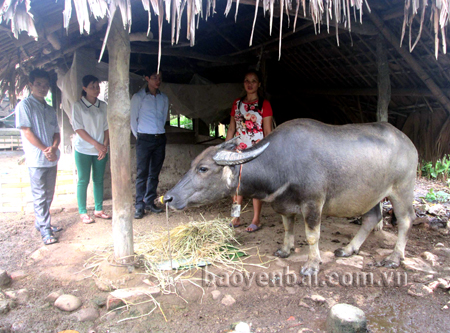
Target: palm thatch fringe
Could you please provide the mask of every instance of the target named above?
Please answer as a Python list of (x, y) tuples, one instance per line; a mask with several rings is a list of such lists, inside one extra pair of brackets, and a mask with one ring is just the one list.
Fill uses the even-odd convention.
[[(191, 46), (195, 46), (195, 33), (201, 16), (206, 19), (215, 12), (216, 0), (206, 0), (206, 10), (203, 14), (203, 0), (141, 0), (144, 10), (148, 12), (148, 34), (150, 30), (151, 15), (151, 8), (154, 15), (158, 16), (159, 44), (158, 71), (161, 54), (161, 39), (164, 16), (171, 25), (171, 37), (172, 43), (178, 43), (181, 26), (181, 18), (186, 7), (187, 13), (187, 37)], [(108, 17), (108, 25), (102, 48), (100, 59), (102, 56), (107, 42), (112, 20), (117, 9), (120, 11), (124, 28), (131, 29), (132, 20), (131, 9), (131, 0), (72, 0), (65, 0), (65, 6), (62, 14), (64, 27), (67, 32), (74, 6), (81, 34), (85, 32), (90, 34), (90, 18), (91, 14), (96, 20)], [(355, 18), (357, 9), (359, 13), (359, 19), (362, 23), (362, 7), (364, 2), (370, 12), (370, 10), (366, 0), (309, 0), (309, 13), (316, 28), (316, 33), (320, 31), (320, 27), (325, 21), (329, 32), (329, 23), (334, 19), (336, 25), (343, 23), (351, 31), (351, 9), (353, 9)], [(4, 20), (11, 23), (11, 28), (16, 38), (21, 31), (27, 31), (29, 36), (38, 37), (30, 11), (30, 0), (5, 0), (0, 12), (0, 23)], [(290, 22), (289, 12), (293, 6), (293, 0), (278, 0), (280, 7), (280, 27), (282, 27), (284, 11), (288, 19), (288, 26)], [(263, 13), (270, 12), (270, 35), (272, 31), (275, 0), (263, 0)], [(259, 0), (255, 1), (255, 13), (249, 45), (252, 46), (253, 34), (259, 7)], [(239, 4), (239, 0), (227, 0), (225, 15), (229, 13), (233, 1), (236, 1), (236, 9), (235, 18), (237, 18)], [(306, 0), (296, 0), (296, 18), (301, 4), (303, 10), (303, 15), (306, 16)], [(281, 56), (282, 28), (280, 32), (279, 41), (279, 59)], [(297, 22), (295, 18), (293, 28), (294, 32)]]
[[(421, 36), (424, 20), (426, 7), (428, 6), (428, 0), (405, 0), (404, 17), (400, 46), (402, 44), (407, 25), (409, 28), (409, 48), (411, 52), (417, 44)], [(435, 46), (435, 57), (438, 58), (439, 48), (439, 31), (442, 42), (442, 52), (446, 55), (446, 28), (449, 22), (450, 0), (431, 0), (431, 11), (430, 20), (434, 30)], [(413, 44), (412, 43), (412, 26), (416, 15), (420, 15), (420, 26), (419, 31)]]

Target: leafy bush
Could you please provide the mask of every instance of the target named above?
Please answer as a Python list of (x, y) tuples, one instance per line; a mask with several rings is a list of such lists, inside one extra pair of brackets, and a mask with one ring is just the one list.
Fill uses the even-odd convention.
[(431, 202), (436, 201), (442, 203), (442, 202), (446, 202), (449, 200), (450, 196), (447, 192), (441, 191), (434, 192), (434, 189), (430, 187), (429, 191), (424, 198), (426, 201)]
[(428, 178), (447, 180), (449, 176), (450, 170), (450, 160), (446, 154), (442, 159), (436, 161), (435, 165), (434, 166), (432, 162), (424, 162), (423, 160), (420, 170), (422, 176)]

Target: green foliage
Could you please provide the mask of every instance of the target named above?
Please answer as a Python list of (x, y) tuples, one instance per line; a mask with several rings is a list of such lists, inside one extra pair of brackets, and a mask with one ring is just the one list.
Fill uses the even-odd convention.
[(436, 161), (435, 165), (434, 166), (432, 162), (422, 162), (422, 165), (420, 169), (422, 176), (426, 177), (429, 179), (434, 178), (432, 179), (437, 179), (439, 178), (443, 180), (447, 180), (449, 176), (450, 170), (450, 160), (446, 154), (442, 159)]
[(441, 191), (439, 191), (435, 192), (433, 188), (430, 188), (429, 191), (424, 198), (426, 201), (431, 202), (437, 201), (438, 202), (443, 203), (441, 202), (446, 202), (449, 200), (450, 196), (447, 192)]
[(193, 120), (183, 115), (180, 115), (179, 118), (179, 127), (178, 124), (178, 116), (176, 115), (171, 115), (170, 118), (170, 126), (178, 127), (188, 129), (193, 130)]

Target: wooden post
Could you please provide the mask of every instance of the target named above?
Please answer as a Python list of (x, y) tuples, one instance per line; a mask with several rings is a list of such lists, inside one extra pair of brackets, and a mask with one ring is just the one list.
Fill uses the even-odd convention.
[(110, 141), (110, 148), (113, 208), (113, 234), (115, 261), (123, 264), (132, 263), (134, 258), (132, 216), (133, 204), (132, 205), (130, 153), (130, 110), (129, 87), (129, 72), (130, 50), (129, 34), (123, 27), (119, 9), (113, 19), (110, 33), (107, 44), (109, 57), (109, 67), (108, 90), (109, 94), (108, 113), (108, 118)]
[(388, 110), (389, 104), (391, 97), (391, 93), (390, 72), (387, 57), (386, 45), (383, 37), (379, 35), (376, 42), (377, 66), (378, 70), (377, 81), (378, 91), (377, 114), (377, 122), (388, 122)]

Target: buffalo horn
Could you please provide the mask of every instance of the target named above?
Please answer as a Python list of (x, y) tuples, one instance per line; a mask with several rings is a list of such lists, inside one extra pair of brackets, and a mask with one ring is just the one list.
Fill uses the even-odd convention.
[(220, 150), (214, 155), (213, 159), (217, 164), (222, 165), (233, 165), (242, 164), (251, 160), (255, 158), (261, 154), (269, 146), (269, 142), (258, 148), (252, 148), (242, 151), (244, 152), (239, 152), (227, 150)]

